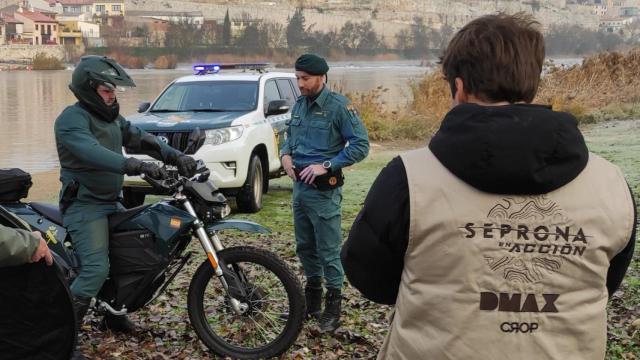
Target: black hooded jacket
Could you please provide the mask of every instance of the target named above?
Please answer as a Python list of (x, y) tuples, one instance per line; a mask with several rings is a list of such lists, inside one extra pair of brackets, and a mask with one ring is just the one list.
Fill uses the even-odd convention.
[[(441, 127), (429, 143), (429, 148), (440, 162), (456, 176), (471, 186), (487, 193), (531, 195), (548, 193), (572, 181), (586, 166), (588, 159), (588, 150), (574, 118), (567, 113), (555, 112), (544, 106), (523, 104), (487, 107), (474, 104), (463, 104), (452, 109), (443, 120)], [(342, 262), (349, 281), (369, 299), (378, 303), (395, 304), (403, 269), (405, 253), (407, 249), (410, 214), (409, 190), (405, 168), (400, 157), (396, 157), (383, 169), (374, 182), (367, 196), (363, 207), (356, 219), (341, 253)], [(627, 246), (612, 259), (607, 278), (607, 286), (610, 296), (618, 288), (630, 263), (634, 250), (636, 232), (635, 227)], [(637, 213), (634, 217), (637, 223)]]

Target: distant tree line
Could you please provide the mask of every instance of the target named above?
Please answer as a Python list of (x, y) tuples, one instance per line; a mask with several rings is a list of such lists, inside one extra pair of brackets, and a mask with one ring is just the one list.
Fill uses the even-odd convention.
[(169, 24), (164, 38), (161, 44), (145, 24), (124, 31), (115, 28), (105, 30), (108, 45), (116, 46), (119, 38), (126, 35), (144, 39), (144, 46), (151, 47), (163, 46), (167, 48), (178, 50), (181, 55), (187, 56), (196, 49), (206, 47), (212, 50), (248, 54), (270, 54), (276, 51), (295, 53), (306, 51), (314, 52), (325, 56), (337, 53), (349, 55), (373, 55), (392, 52), (411, 58), (423, 58), (438, 51), (453, 33), (453, 29), (447, 26), (438, 31), (427, 27), (422, 18), (416, 17), (410, 29), (402, 32), (389, 42), (385, 41), (384, 37), (376, 32), (371, 21), (348, 21), (339, 28), (325, 31), (315, 29), (314, 24), (307, 25), (303, 8), (297, 8), (285, 24), (259, 19), (253, 19), (248, 13), (235, 20), (243, 23), (242, 32), (232, 34), (232, 21), (227, 10), (222, 26), (208, 27), (201, 24), (195, 24), (187, 19)]
[[(153, 47), (162, 46), (172, 49), (182, 56), (189, 56), (193, 51), (209, 49), (215, 52), (226, 52), (257, 55), (271, 55), (275, 52), (287, 52), (291, 55), (305, 51), (314, 52), (326, 56), (334, 54), (359, 55), (375, 55), (383, 53), (395, 53), (404, 57), (414, 59), (434, 58), (440, 56), (456, 30), (447, 24), (436, 30), (427, 25), (422, 17), (416, 16), (409, 27), (400, 31), (389, 41), (376, 32), (371, 21), (348, 21), (338, 29), (331, 29), (324, 31), (315, 29), (313, 24), (307, 25), (303, 8), (297, 8), (285, 24), (253, 18), (247, 14), (242, 14), (240, 19), (233, 19), (244, 23), (241, 33), (232, 34), (232, 21), (227, 10), (222, 25), (208, 26), (185, 20), (169, 24), (162, 44), (158, 44), (158, 39), (152, 39), (153, 35), (145, 25), (129, 30), (131, 36), (145, 38), (145, 46)], [(625, 46), (640, 46), (640, 21), (616, 33), (589, 30), (578, 26), (554, 26), (545, 36), (547, 55), (582, 55), (609, 50), (617, 50)], [(106, 32), (115, 38), (124, 34)]]
[(630, 47), (636, 47), (640, 46), (640, 23), (636, 22), (627, 26), (616, 32), (599, 31), (586, 29), (577, 25), (561, 25), (552, 27), (545, 36), (546, 55), (584, 55), (607, 51), (615, 51)]

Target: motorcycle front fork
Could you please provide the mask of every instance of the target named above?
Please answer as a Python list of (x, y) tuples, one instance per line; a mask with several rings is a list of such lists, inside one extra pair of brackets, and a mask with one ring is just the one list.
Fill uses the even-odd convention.
[(184, 207), (190, 215), (194, 216), (196, 220), (193, 224), (193, 228), (195, 233), (207, 255), (209, 261), (213, 269), (216, 276), (219, 279), (229, 298), (231, 307), (238, 315), (245, 313), (248, 309), (248, 304), (240, 301), (231, 295), (228, 283), (224, 276), (224, 273), (220, 264), (217, 254), (218, 251), (222, 251), (224, 248), (216, 233), (209, 237), (204, 227), (204, 223), (199, 219), (193, 207), (186, 197), (182, 201)]

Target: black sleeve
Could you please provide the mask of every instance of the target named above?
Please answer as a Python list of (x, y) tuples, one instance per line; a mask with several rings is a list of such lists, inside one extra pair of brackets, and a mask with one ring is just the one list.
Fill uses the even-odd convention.
[(608, 271), (606, 285), (608, 290), (609, 298), (618, 289), (629, 266), (634, 253), (637, 225), (637, 209), (633, 195), (630, 189), (634, 212), (633, 229), (628, 243), (622, 251), (612, 258)]
[(408, 242), (410, 207), (408, 186), (406, 173), (401, 157), (396, 157), (383, 169), (374, 182), (366, 198), (362, 209), (356, 218), (350, 232), (349, 236), (342, 249), (341, 258), (345, 273), (351, 284), (356, 288), (367, 298), (375, 302), (385, 304), (395, 304), (404, 264), (404, 256), (406, 252)]

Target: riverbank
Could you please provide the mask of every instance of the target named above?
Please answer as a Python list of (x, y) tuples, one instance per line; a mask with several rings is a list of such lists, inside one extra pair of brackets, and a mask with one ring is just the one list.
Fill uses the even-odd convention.
[[(597, 54), (586, 58), (580, 63), (569, 65), (558, 63), (549, 64), (542, 77), (537, 96), (532, 103), (552, 106), (554, 110), (569, 112), (582, 124), (595, 123), (603, 121), (640, 118), (640, 88), (637, 84), (637, 77), (640, 72), (640, 47), (623, 54), (615, 52)], [(352, 93), (347, 95), (358, 109), (367, 127), (371, 139), (381, 141), (396, 139), (420, 139), (432, 135), (451, 106), (451, 92), (449, 84), (444, 79), (441, 71), (435, 70), (410, 82), (411, 94), (410, 101), (406, 106), (392, 107), (387, 106), (380, 100), (385, 91), (382, 87), (363, 93)]]
[(0, 63), (0, 71), (31, 71), (32, 69), (32, 65), (28, 64), (10, 63)]

